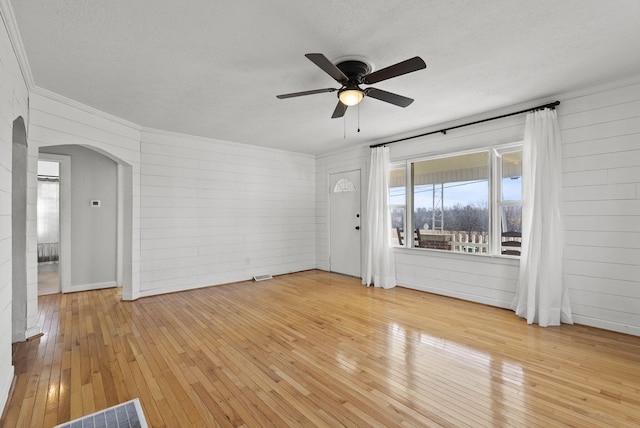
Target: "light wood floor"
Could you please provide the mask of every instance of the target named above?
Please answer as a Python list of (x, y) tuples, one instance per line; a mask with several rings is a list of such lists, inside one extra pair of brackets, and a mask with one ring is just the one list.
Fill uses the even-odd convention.
[(5, 427), (48, 427), (139, 396), (149, 426), (187, 427), (268, 426), (488, 426), (574, 426), (579, 427), (640, 426), (640, 338), (579, 326), (566, 326), (545, 329), (528, 325), (513, 312), (401, 288), (386, 290), (362, 287), (356, 279), (318, 271), (308, 271), (258, 283), (246, 282), (124, 302), (116, 289), (39, 297), (40, 320), (45, 336), (13, 347), (17, 382), (4, 416)]
[(38, 263), (38, 296), (42, 295), (60, 293), (59, 263), (55, 262), (56, 263)]

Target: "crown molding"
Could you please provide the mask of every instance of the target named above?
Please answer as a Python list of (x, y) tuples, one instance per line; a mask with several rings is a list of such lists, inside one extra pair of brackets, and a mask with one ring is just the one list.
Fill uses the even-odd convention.
[(35, 85), (24, 46), (20, 35), (11, 4), (9, 0), (0, 0), (0, 11), (4, 25), (8, 34), (12, 47), (16, 56), (23, 79), (28, 90), (30, 90), (35, 87)]

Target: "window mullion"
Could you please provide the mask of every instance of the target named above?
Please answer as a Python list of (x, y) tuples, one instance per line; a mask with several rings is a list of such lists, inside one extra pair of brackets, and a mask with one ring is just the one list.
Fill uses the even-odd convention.
[(500, 154), (495, 149), (490, 151), (492, 171), (490, 176), (492, 179), (492, 199), (493, 203), (490, 206), (491, 213), (490, 232), (489, 255), (498, 255), (501, 245), (501, 221), (500, 217), (501, 213), (501, 206), (502, 178), (501, 158)]
[(414, 202), (413, 167), (413, 163), (407, 161), (405, 169), (406, 173), (406, 179), (407, 187), (406, 196), (405, 223), (405, 240), (404, 245), (408, 248), (414, 248), (413, 237), (413, 233), (414, 215), (413, 210)]

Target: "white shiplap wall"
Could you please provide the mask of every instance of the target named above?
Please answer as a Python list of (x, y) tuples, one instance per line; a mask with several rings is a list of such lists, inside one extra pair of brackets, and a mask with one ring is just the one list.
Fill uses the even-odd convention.
[(4, 408), (13, 377), (12, 354), (12, 239), (11, 204), (12, 182), (11, 176), (12, 164), (12, 129), (13, 121), (20, 116), (24, 119), (25, 126), (28, 122), (28, 90), (5, 25), (5, 15), (0, 21), (0, 327), (0, 410)]
[(315, 241), (315, 161), (312, 156), (178, 134), (147, 130), (142, 133), (141, 158), (141, 295), (145, 296), (243, 280), (259, 274), (280, 274), (316, 268)]
[(565, 272), (570, 292), (575, 322), (633, 334), (640, 335), (640, 78), (566, 97), (561, 106), (560, 124), (563, 138), (563, 193), (564, 197), (563, 210), (566, 233)]
[[(575, 322), (622, 332), (640, 335), (640, 78), (554, 97), (562, 102), (558, 110), (563, 141), (563, 215), (566, 232), (565, 279), (570, 290)], [(515, 293), (515, 284), (519, 269), (518, 260), (445, 253), (422, 250), (395, 249), (397, 281), (398, 285), (506, 308), (510, 307)], [(503, 119), (391, 145), (391, 160), (453, 152), (523, 140), (525, 114)], [(332, 171), (361, 167), (364, 171), (368, 162), (368, 151), (359, 149), (317, 158), (317, 198), (318, 268), (328, 269), (327, 250), (328, 235), (326, 202), (328, 174)], [(428, 131), (530, 107), (552, 100), (548, 99), (435, 127)]]

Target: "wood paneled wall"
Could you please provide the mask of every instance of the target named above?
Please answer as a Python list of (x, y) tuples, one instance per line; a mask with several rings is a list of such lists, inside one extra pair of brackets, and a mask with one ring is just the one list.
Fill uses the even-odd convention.
[(563, 138), (564, 200), (563, 209), (566, 234), (565, 271), (576, 322), (633, 334), (640, 335), (640, 81), (631, 82), (582, 94), (563, 100), (560, 111), (560, 124)]
[(315, 161), (312, 156), (157, 131), (149, 131), (142, 134), (141, 219), (141, 295), (150, 295), (248, 279), (257, 274), (280, 274), (315, 268)]
[(0, 24), (0, 327), (0, 384), (0, 409), (4, 408), (14, 373), (11, 360), (12, 322), (12, 224), (11, 216), (12, 208), (12, 128), (14, 120), (21, 116), (26, 124), (28, 123), (28, 96), (27, 87), (11, 43), (6, 25), (7, 17), (1, 15)]

